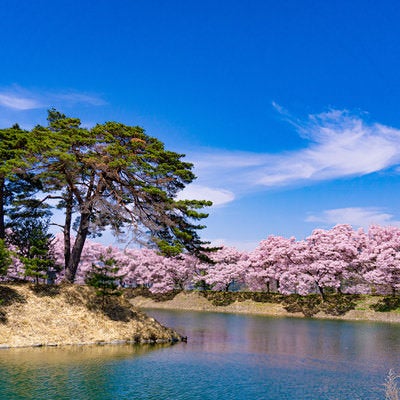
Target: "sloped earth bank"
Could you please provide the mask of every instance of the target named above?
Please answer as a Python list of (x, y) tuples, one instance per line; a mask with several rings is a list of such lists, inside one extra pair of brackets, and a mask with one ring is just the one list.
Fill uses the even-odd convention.
[(131, 304), (140, 308), (149, 308), (179, 310), (236, 313), (283, 317), (310, 317), (322, 319), (333, 319), (387, 322), (400, 323), (399, 298), (394, 298), (394, 304), (390, 304), (390, 298), (379, 296), (364, 296), (360, 295), (342, 296), (339, 302), (333, 297), (328, 297), (325, 302), (321, 301), (320, 297), (316, 295), (305, 298), (298, 296), (272, 296), (270, 301), (266, 298), (256, 301), (252, 299), (246, 299), (246, 296), (232, 296), (228, 293), (215, 294), (211, 293), (206, 294), (199, 292), (183, 292), (172, 294), (167, 297), (156, 297), (143, 293), (133, 291), (129, 296)]
[(182, 337), (172, 330), (163, 326), (153, 319), (147, 316), (131, 304), (123, 297), (107, 297), (104, 304), (91, 288), (79, 285), (53, 286), (34, 286), (26, 284), (18, 284), (8, 285), (0, 284), (0, 348), (35, 346), (56, 346), (65, 345), (139, 343), (164, 343), (180, 341)]

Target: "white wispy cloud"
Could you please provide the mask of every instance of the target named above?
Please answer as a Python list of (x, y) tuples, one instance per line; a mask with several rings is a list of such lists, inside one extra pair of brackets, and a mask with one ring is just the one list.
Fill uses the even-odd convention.
[(49, 96), (54, 98), (54, 100), (59, 101), (64, 103), (77, 104), (86, 104), (96, 106), (106, 105), (106, 101), (102, 98), (100, 96), (81, 93), (73, 91), (68, 92), (58, 93), (54, 93)]
[(267, 164), (261, 169), (258, 183), (266, 186), (285, 185), (297, 181), (316, 181), (353, 176), (359, 176), (382, 170), (400, 162), (400, 130), (376, 123), (368, 124), (359, 116), (353, 115), (345, 111), (334, 110), (329, 112), (317, 115), (312, 115), (299, 129), (299, 133), (304, 137), (310, 138), (308, 147), (297, 151), (279, 155), (274, 158), (273, 165)]
[(371, 207), (349, 207), (347, 208), (341, 208), (326, 210), (315, 214), (311, 214), (306, 218), (306, 222), (313, 222), (322, 223), (326, 225), (349, 224), (355, 227), (360, 227), (367, 228), (371, 225), (377, 224), (378, 225), (385, 225), (400, 226), (400, 221), (395, 219), (394, 215), (386, 212), (383, 209)]
[(8, 109), (20, 111), (42, 108), (49, 108), (53, 106), (60, 107), (67, 105), (85, 104), (95, 106), (103, 105), (106, 104), (105, 100), (99, 96), (94, 94), (82, 93), (72, 90), (61, 91), (35, 90), (29, 90), (16, 85), (6, 88), (0, 88), (0, 106)]
[[(194, 163), (194, 172), (198, 178), (196, 182), (200, 185), (208, 187), (215, 187), (237, 193), (248, 190), (252, 186), (254, 186), (254, 173), (264, 166), (266, 157), (262, 154), (228, 151), (220, 151), (213, 149), (202, 149), (201, 152), (189, 154), (187, 159)], [(246, 177), (249, 173), (249, 178)]]
[[(193, 154), (190, 158), (194, 162), (196, 174), (199, 178), (199, 183), (209, 186), (214, 186), (230, 190), (236, 193), (265, 188), (273, 188), (294, 185), (308, 185), (316, 182), (356, 176), (361, 176), (394, 167), (400, 163), (400, 130), (383, 124), (367, 122), (362, 114), (352, 114), (345, 110), (332, 110), (328, 112), (309, 116), (306, 121), (292, 120), (291, 123), (302, 137), (306, 139), (308, 143), (306, 147), (293, 151), (283, 151), (277, 154), (261, 153), (220, 151), (203, 149), (201, 153)], [(278, 110), (283, 113), (277, 104), (273, 106)], [(284, 118), (289, 118), (285, 111)]]
[(29, 97), (15, 93), (7, 92), (0, 92), (0, 104), (1, 106), (15, 110), (28, 110), (32, 109), (41, 108), (42, 104), (36, 98)]
[(203, 200), (208, 200), (213, 202), (213, 206), (219, 206), (233, 201), (235, 197), (233, 193), (227, 190), (209, 187), (199, 185), (195, 184), (192, 184), (184, 188), (178, 195), (176, 198), (182, 200), (186, 199)]

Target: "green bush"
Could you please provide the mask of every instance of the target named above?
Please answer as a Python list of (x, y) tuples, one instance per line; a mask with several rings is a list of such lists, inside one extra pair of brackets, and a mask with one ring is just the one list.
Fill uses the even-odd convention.
[(387, 312), (395, 310), (400, 308), (400, 297), (390, 296), (386, 296), (380, 300), (375, 304), (371, 305), (370, 308), (378, 312)]

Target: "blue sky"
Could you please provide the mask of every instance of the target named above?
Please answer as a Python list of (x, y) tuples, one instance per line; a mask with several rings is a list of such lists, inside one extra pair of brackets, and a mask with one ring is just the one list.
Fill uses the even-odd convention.
[(94, 1), (3, 0), (0, 4), (1, 26), (0, 55), (0, 126), (5, 127), (17, 122), (27, 128), (45, 122), (46, 110), (51, 107), (80, 118), (86, 126), (111, 120), (144, 127), (147, 133), (164, 141), (169, 149), (184, 153), (195, 165), (198, 181), (186, 189), (182, 196), (214, 200), (203, 238), (249, 250), (270, 234), (305, 238), (315, 227), (330, 228), (338, 222), (367, 227), (372, 223), (400, 225), (399, 195), (400, 191), (400, 3), (396, 1), (313, 1), (299, 0), (277, 1), (104, 0)]

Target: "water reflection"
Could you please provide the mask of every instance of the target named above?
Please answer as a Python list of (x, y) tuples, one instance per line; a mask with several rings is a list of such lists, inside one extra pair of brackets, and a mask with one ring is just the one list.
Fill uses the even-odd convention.
[(119, 345), (112, 346), (69, 346), (58, 348), (29, 348), (0, 350), (0, 399), (97, 399), (112, 398), (110, 391), (112, 384), (112, 365), (119, 365), (122, 361), (144, 356), (169, 345), (145, 345), (141, 346)]
[(25, 367), (30, 368), (34, 367), (39, 368), (43, 366), (77, 364), (85, 363), (94, 365), (100, 362), (110, 361), (127, 358), (137, 357), (155, 350), (169, 346), (169, 345), (158, 344), (160, 345), (111, 345), (75, 346), (49, 347), (29, 348), (31, 347), (0, 350), (0, 368), (14, 364), (20, 368)]
[(149, 310), (150, 315), (188, 337), (189, 342), (168, 346), (105, 346), (0, 350), (0, 399), (61, 399), (97, 400), (124, 399), (147, 400), (194, 400), (232, 399), (236, 400), (261, 399), (275, 400), (290, 399), (310, 400), (359, 399), (379, 400), (384, 398), (382, 384), (388, 370), (392, 368), (400, 371), (400, 325), (280, 318), (255, 317), (240, 315), (208, 313), (175, 312), (163, 310)]
[(205, 313), (152, 310), (147, 310), (150, 314), (161, 322), (173, 327), (189, 337), (190, 351), (197, 351), (215, 353), (230, 353), (263, 354), (273, 356), (288, 356), (292, 358), (321, 360), (325, 362), (339, 362), (363, 365), (367, 364), (369, 369), (395, 368), (400, 370), (400, 325), (379, 323), (289, 318), (281, 318), (235, 315), (212, 313)]
[[(159, 310), (146, 310), (161, 322), (175, 328), (188, 337), (189, 341), (186, 346), (174, 348), (170, 357), (178, 361), (184, 359), (185, 355), (191, 359), (196, 359), (197, 375), (212, 375), (225, 384), (229, 383), (231, 389), (230, 398), (289, 399), (384, 399), (382, 384), (389, 369), (400, 370), (400, 324), (394, 324), (289, 318), (278, 318), (212, 313), (183, 312)], [(211, 383), (207, 381), (206, 385), (210, 392), (207, 398), (214, 398)]]

